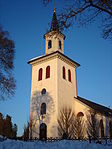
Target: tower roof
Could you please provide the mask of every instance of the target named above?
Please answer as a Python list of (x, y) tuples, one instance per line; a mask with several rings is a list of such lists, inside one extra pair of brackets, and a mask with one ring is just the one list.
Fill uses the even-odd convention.
[(44, 39), (46, 35), (53, 32), (56, 33), (61, 34), (64, 38), (65, 40), (66, 36), (62, 33), (61, 32), (60, 30), (59, 32), (59, 24), (57, 19), (56, 12), (55, 8), (54, 7), (53, 16), (52, 18), (50, 30), (46, 31), (48, 32), (44, 34)]
[(59, 31), (59, 26), (56, 14), (55, 8), (54, 7), (53, 18), (52, 19), (50, 31)]

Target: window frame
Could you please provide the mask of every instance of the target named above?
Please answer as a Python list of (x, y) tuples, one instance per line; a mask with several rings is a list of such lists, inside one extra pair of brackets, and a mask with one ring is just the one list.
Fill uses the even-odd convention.
[(101, 136), (99, 137), (103, 138), (104, 136), (104, 126), (103, 119), (100, 119), (99, 124), (100, 134)]
[(42, 95), (45, 95), (46, 93), (46, 89), (44, 87), (41, 92)]
[(41, 116), (42, 115), (46, 114), (46, 103), (43, 102), (41, 105), (40, 112)]
[(77, 117), (82, 118), (80, 117), (84, 117), (84, 113), (80, 111), (80, 112), (77, 113)]
[(60, 51), (62, 48), (62, 44), (60, 38), (58, 42), (59, 46)]
[(112, 120), (109, 120), (109, 138), (112, 139)]
[(38, 72), (38, 81), (41, 81), (42, 79), (43, 69), (41, 67)]
[(68, 81), (71, 82), (71, 71), (72, 70), (68, 69)]
[(49, 78), (50, 78), (50, 66), (47, 66), (46, 69), (46, 79)]
[(66, 79), (66, 71), (65, 66), (63, 66), (62, 71), (63, 79), (67, 80)]
[(52, 47), (52, 41), (50, 40), (48, 40), (48, 49), (51, 49)]

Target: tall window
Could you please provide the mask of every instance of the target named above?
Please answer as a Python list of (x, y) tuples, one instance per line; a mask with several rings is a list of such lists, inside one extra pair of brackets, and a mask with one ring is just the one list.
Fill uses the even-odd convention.
[(64, 65), (62, 70), (63, 72), (63, 79), (66, 79), (66, 75), (65, 68)]
[(112, 139), (112, 121), (109, 121), (109, 138)]
[(42, 80), (42, 68), (39, 69), (38, 77), (38, 81)]
[(71, 81), (71, 72), (69, 68), (68, 73), (68, 81), (72, 82)]
[(43, 124), (40, 124), (40, 137), (39, 135), (40, 139), (41, 140), (46, 140), (47, 138), (47, 125), (45, 123), (41, 123)]
[(100, 137), (103, 138), (104, 136), (104, 129), (103, 120), (101, 118), (99, 126), (100, 127), (99, 131), (100, 129)]
[(52, 41), (50, 39), (48, 42), (48, 48), (49, 50), (52, 46)]
[(50, 78), (50, 66), (47, 66), (46, 69), (46, 78)]
[(59, 40), (59, 49), (61, 49), (61, 40)]
[(46, 114), (46, 103), (42, 103), (41, 106), (41, 112), (40, 110), (41, 115)]

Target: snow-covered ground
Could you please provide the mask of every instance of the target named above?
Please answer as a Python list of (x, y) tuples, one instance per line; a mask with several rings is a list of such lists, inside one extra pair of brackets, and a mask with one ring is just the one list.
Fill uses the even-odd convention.
[(6, 139), (8, 140), (6, 140), (2, 142), (0, 142), (0, 149), (112, 149), (112, 144), (104, 145), (106, 144), (101, 144), (91, 143), (91, 144), (86, 141), (74, 141), (66, 140), (51, 142), (46, 142), (36, 141), (32, 142), (30, 141), (26, 142), (22, 141), (17, 141)]

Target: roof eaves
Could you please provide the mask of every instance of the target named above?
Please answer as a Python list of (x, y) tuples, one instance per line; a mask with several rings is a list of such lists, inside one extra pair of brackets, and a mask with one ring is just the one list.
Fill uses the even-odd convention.
[(45, 40), (45, 36), (48, 34), (52, 34), (52, 32), (59, 34), (60, 34), (64, 37), (64, 41), (66, 37), (62, 32), (58, 31), (48, 31), (48, 32), (44, 34), (44, 38)]
[(104, 114), (105, 115), (112, 116), (112, 109), (106, 107), (102, 105), (96, 103), (88, 100), (84, 98), (77, 96), (77, 98), (76, 99), (82, 102), (93, 109), (100, 113)]
[(55, 51), (55, 52), (45, 55), (39, 57), (33, 58), (27, 62), (29, 63), (27, 64), (30, 64), (35, 61), (41, 59), (45, 57), (49, 57), (48, 56), (56, 54), (56, 53), (64, 57), (69, 60), (76, 65), (77, 65), (78, 68), (80, 65), (80, 64), (74, 61), (65, 55), (58, 51)]

